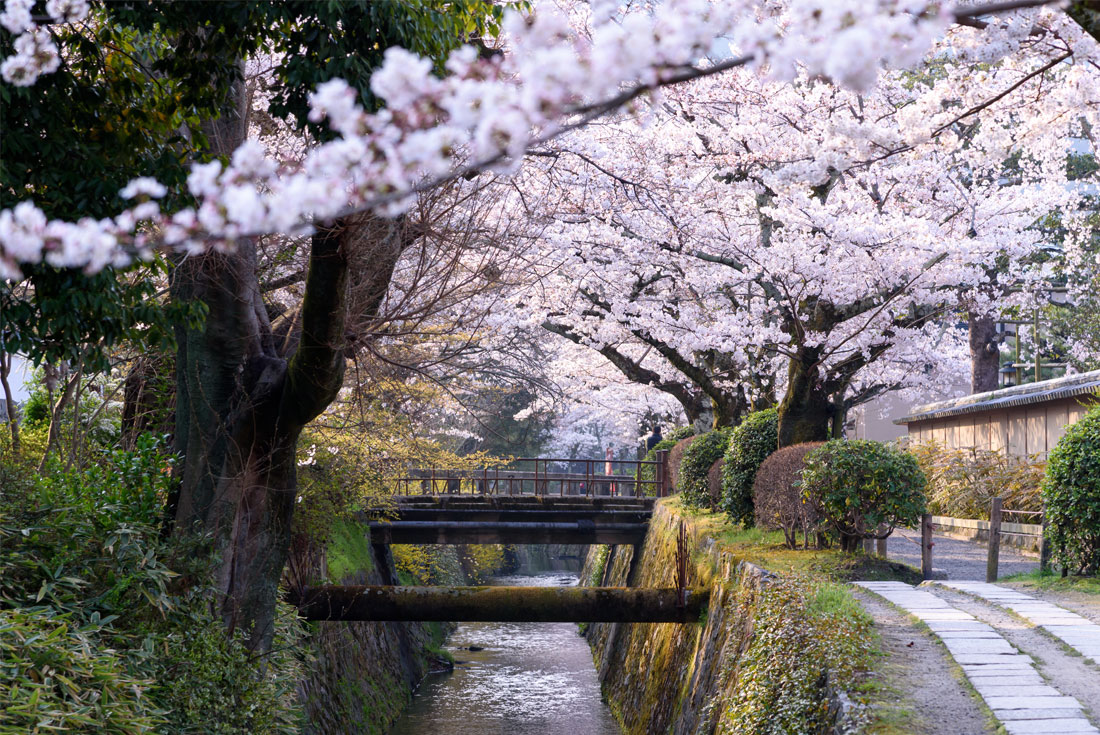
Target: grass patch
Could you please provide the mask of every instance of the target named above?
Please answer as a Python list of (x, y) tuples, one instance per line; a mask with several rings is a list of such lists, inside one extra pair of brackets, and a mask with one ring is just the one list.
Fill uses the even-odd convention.
[(790, 549), (785, 546), (782, 531), (767, 531), (757, 528), (744, 529), (732, 522), (725, 513), (684, 507), (677, 496), (665, 502), (678, 514), (690, 520), (696, 534), (714, 538), (723, 549), (746, 561), (780, 574), (792, 573), (820, 577), (836, 582), (863, 580), (895, 580), (917, 585), (922, 579), (920, 571), (906, 564), (859, 552), (852, 553), (842, 552), (838, 548), (818, 549)]
[(1064, 578), (1052, 571), (1035, 571), (1002, 577), (997, 581), (1004, 582), (1013, 582), (1037, 589), (1055, 591), (1073, 591), (1091, 595), (1100, 596), (1100, 577), (1068, 576)]

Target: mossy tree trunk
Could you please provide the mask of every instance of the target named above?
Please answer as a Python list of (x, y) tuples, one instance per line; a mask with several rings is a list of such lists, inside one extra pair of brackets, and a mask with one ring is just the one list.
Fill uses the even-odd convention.
[(778, 407), (778, 444), (780, 448), (806, 442), (827, 441), (830, 437), (830, 425), (834, 416), (834, 408), (820, 369), (816, 364), (818, 350), (806, 350), (799, 360), (793, 358), (789, 361), (787, 390)]
[(1000, 351), (995, 319), (992, 315), (970, 312), (968, 316), (969, 338), (969, 347), (971, 358), (971, 393), (979, 393), (995, 390), (999, 385)]

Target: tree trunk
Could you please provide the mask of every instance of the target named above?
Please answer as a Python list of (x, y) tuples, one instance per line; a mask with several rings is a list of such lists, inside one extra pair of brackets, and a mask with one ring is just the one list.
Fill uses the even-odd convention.
[(971, 359), (971, 393), (980, 393), (995, 390), (998, 386), (1000, 362), (1000, 351), (995, 318), (991, 315), (968, 312), (969, 344)]
[(792, 358), (789, 365), (787, 390), (778, 408), (779, 448), (806, 442), (825, 441), (829, 439), (830, 425), (835, 413), (817, 367), (812, 367), (818, 358), (815, 350), (797, 360)]
[(716, 429), (737, 426), (748, 410), (748, 403), (742, 389), (732, 393), (727, 392), (720, 398), (712, 398), (714, 414), (714, 420), (712, 428)]
[(52, 408), (47, 437), (47, 442), (45, 450), (38, 466), (38, 472), (44, 471), (50, 452), (58, 443), (60, 436), (60, 429), (63, 418), (64, 412), (73, 398), (74, 392), (82, 378), (83, 364), (82, 359), (74, 375), (66, 383), (61, 395)]
[(12, 453), (17, 455), (21, 448), (19, 424), (14, 396), (9, 381), (9, 377), (12, 371), (14, 362), (12, 353), (0, 352), (0, 385), (3, 389), (4, 393), (7, 421), (9, 425)]

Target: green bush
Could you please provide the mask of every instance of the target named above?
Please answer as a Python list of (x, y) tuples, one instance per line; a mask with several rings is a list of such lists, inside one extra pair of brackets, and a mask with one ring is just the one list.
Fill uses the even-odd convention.
[[(737, 662), (736, 691), (717, 731), (760, 735), (834, 732), (829, 687), (851, 692), (872, 667), (875, 648), (873, 621), (844, 587), (821, 583), (801, 577), (786, 577), (761, 587), (756, 605), (741, 607), (751, 614), (751, 643)], [(850, 724), (860, 727), (866, 724), (866, 711), (861, 711)]]
[(823, 518), (825, 526), (839, 537), (842, 550), (855, 551), (862, 538), (884, 538), (898, 525), (916, 523), (924, 511), (926, 480), (914, 457), (906, 451), (875, 441), (838, 439), (829, 441), (808, 455), (802, 474), (803, 499), (812, 504)]
[(696, 431), (693, 425), (688, 425), (686, 426), (674, 428), (663, 441), (667, 441), (671, 442), (669, 448), (682, 440), (695, 435)]
[(757, 471), (768, 456), (778, 448), (778, 415), (775, 408), (750, 413), (741, 424), (733, 430), (725, 457), (723, 473), (721, 508), (735, 521), (747, 528), (752, 526), (754, 521), (753, 487)]
[(1100, 405), (1089, 410), (1082, 419), (1068, 427), (1065, 434), (1049, 455), (1047, 470), (1042, 486), (1048, 537), (1054, 561), (1065, 568), (1081, 574), (1100, 574)]
[(727, 448), (730, 437), (730, 429), (718, 429), (697, 437), (686, 449), (680, 467), (678, 481), (682, 501), (686, 507), (708, 507), (712, 505), (708, 485), (708, 473), (714, 463), (721, 459)]
[(10, 456), (0, 477), (0, 631), (0, 709), (0, 734), (30, 732), (287, 733), (299, 731), (300, 712), (295, 692), (303, 668), (297, 654), (302, 630), (294, 610), (281, 605), (272, 651), (259, 663), (248, 649), (242, 633), (228, 634), (219, 616), (215, 593), (199, 581), (212, 578), (206, 539), (176, 537), (162, 540), (158, 524), (170, 482), (171, 457), (165, 454), (158, 439), (141, 438), (135, 451), (103, 454), (99, 465), (82, 471), (53, 471), (40, 476), (27, 475)]
[(155, 704), (147, 695), (153, 681), (131, 677), (127, 672), (126, 661), (115, 651), (102, 645), (99, 640), (100, 625), (78, 626), (46, 607), (0, 610), (0, 735), (55, 732), (100, 733), (149, 733), (162, 722)]

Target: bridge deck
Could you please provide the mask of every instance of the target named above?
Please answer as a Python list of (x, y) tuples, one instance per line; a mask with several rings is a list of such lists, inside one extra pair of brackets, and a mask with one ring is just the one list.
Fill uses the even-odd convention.
[(510, 496), (445, 495), (399, 497), (394, 515), (384, 520), (364, 520), (370, 525), (373, 543), (434, 544), (459, 544), (484, 543), (529, 544), (563, 543), (578, 544), (639, 544), (645, 533), (653, 505), (653, 498), (515, 495)]

